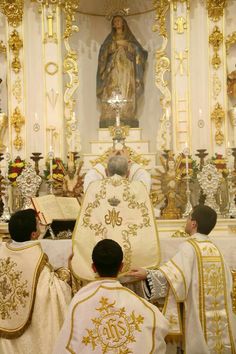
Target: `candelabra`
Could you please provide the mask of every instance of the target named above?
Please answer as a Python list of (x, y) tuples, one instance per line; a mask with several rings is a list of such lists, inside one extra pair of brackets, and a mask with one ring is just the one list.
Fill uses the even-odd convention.
[(42, 153), (34, 152), (33, 152), (31, 157), (30, 158), (34, 161), (35, 165), (35, 170), (37, 175), (39, 175), (39, 161), (44, 158), (42, 157), (44, 156), (40, 156), (41, 154)]
[(204, 165), (204, 158), (209, 154), (205, 151), (208, 151), (205, 149), (197, 149), (198, 154), (195, 154), (195, 156), (199, 157), (200, 161), (200, 169), (201, 171)]
[(51, 152), (50, 150), (48, 154), (49, 162), (50, 169), (49, 172), (50, 170), (50, 175), (48, 183), (49, 186), (48, 191), (49, 189), (49, 194), (53, 194), (53, 181), (54, 183), (53, 178), (53, 163), (54, 153), (51, 149)]

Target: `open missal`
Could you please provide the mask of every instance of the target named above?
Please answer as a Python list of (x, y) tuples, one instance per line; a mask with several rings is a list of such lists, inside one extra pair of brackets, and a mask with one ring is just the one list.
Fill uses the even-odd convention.
[(34, 208), (37, 212), (39, 218), (42, 223), (47, 225), (51, 224), (55, 220), (73, 220), (77, 219), (80, 207), (79, 203), (77, 198), (67, 197), (57, 197), (53, 195), (46, 195), (44, 196), (36, 197), (32, 198), (32, 203)]

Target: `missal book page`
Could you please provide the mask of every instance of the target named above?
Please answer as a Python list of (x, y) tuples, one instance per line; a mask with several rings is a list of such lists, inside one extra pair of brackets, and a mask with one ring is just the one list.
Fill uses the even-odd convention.
[(61, 214), (63, 215), (63, 219), (72, 220), (77, 219), (79, 213), (80, 207), (80, 205), (77, 199), (78, 198), (70, 197), (56, 197), (58, 205), (59, 205), (61, 210)]
[(39, 197), (33, 198), (32, 199), (32, 203), (35, 209), (38, 213), (40, 219), (42, 223), (51, 224), (53, 219), (64, 219), (61, 209), (57, 201), (57, 198), (53, 195), (47, 195)]

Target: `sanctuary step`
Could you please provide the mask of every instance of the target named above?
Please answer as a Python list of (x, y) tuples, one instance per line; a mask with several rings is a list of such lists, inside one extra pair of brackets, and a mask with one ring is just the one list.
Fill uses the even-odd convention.
[[(148, 164), (144, 167), (150, 171), (156, 164), (156, 153), (150, 153), (149, 141), (142, 139), (142, 128), (129, 128), (127, 134), (125, 141), (126, 146), (130, 147), (133, 150), (139, 155), (140, 155), (148, 161)], [(104, 154), (107, 150), (113, 146), (113, 138), (109, 128), (99, 128), (98, 131), (98, 141), (90, 141), (90, 147), (91, 153), (87, 153), (83, 154), (84, 164), (82, 169), (86, 171), (92, 167), (92, 162)]]

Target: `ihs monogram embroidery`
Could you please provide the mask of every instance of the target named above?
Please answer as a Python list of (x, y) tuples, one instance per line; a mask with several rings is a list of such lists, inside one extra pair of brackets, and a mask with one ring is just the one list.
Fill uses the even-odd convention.
[(100, 307), (95, 309), (100, 313), (100, 316), (92, 319), (92, 321), (95, 327), (91, 329), (86, 329), (88, 335), (83, 337), (82, 343), (86, 346), (90, 344), (93, 350), (98, 346), (102, 348), (102, 353), (107, 353), (111, 352), (115, 354), (128, 353), (132, 354), (134, 352), (128, 347), (129, 343), (136, 342), (135, 335), (135, 331), (141, 332), (141, 324), (143, 324), (144, 318), (143, 316), (135, 314), (133, 310), (131, 314), (127, 314), (125, 307), (119, 308), (115, 307), (116, 300), (112, 303), (108, 303), (108, 298), (102, 297), (99, 302), (101, 305)]
[(22, 272), (16, 270), (17, 264), (10, 259), (10, 257), (0, 260), (0, 315), (2, 320), (9, 319), (11, 318), (11, 313), (13, 312), (17, 314), (20, 307), (25, 307), (26, 303), (26, 298), (29, 297), (29, 292), (27, 291), (27, 287), (28, 281), (22, 279)]

